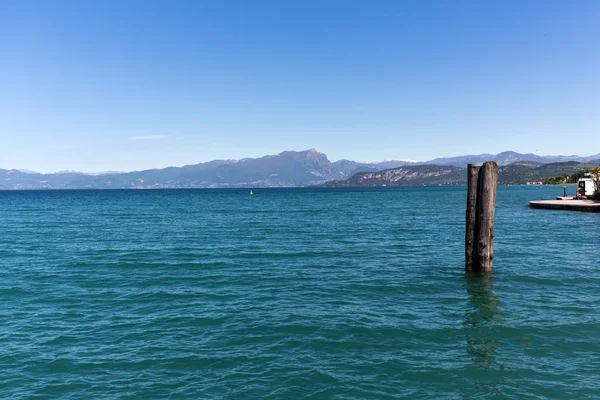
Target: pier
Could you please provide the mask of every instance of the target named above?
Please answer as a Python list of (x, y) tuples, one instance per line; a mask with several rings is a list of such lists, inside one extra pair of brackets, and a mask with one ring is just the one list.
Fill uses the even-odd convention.
[(562, 199), (560, 200), (540, 200), (530, 201), (530, 207), (538, 209), (544, 209), (565, 210), (585, 212), (600, 212), (600, 200), (592, 200)]

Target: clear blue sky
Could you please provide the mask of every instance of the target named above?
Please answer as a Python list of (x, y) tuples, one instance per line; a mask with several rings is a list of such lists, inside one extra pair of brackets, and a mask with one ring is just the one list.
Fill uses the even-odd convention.
[(541, 154), (594, 154), (600, 152), (600, 1), (400, 1), (227, 1), (52, 1), (0, 0), (0, 168), (21, 168), (46, 172), (67, 169), (85, 171), (129, 170), (189, 164), (220, 158), (255, 157), (287, 150), (318, 149), (334, 160), (429, 159), (436, 157), (511, 150)]

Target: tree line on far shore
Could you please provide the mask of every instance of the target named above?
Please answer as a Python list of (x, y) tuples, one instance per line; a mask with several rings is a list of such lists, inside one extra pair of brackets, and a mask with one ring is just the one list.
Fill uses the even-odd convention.
[(565, 174), (549, 178), (543, 180), (543, 184), (547, 184), (550, 185), (554, 184), (575, 183), (581, 178), (582, 178), (587, 174), (592, 174), (596, 180), (597, 184), (600, 184), (600, 166), (592, 169), (586, 170), (581, 170), (575, 173), (571, 174)]

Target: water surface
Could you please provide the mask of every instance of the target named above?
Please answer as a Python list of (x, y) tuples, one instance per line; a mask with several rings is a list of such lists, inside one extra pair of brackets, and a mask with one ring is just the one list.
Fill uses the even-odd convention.
[(326, 189), (256, 189), (251, 197), (246, 190), (67, 191), (0, 192), (0, 393), (2, 398), (232, 398), (482, 398), (594, 398), (600, 393), (600, 243), (599, 214), (528, 209), (527, 201), (562, 194), (562, 187), (499, 187), (496, 226), (496, 258), (492, 277), (464, 275), (464, 227), (466, 187), (444, 188)]

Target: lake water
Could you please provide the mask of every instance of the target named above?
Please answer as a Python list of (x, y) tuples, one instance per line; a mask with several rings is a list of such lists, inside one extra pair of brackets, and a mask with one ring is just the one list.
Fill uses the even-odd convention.
[(562, 187), (499, 187), (496, 215), (496, 258), (492, 277), (464, 275), (465, 186), (433, 188), (341, 189), (256, 189), (251, 197), (247, 190), (70, 191), (0, 192), (0, 398), (134, 399), (139, 398), (317, 399), (450, 398), (598, 398), (600, 387), (600, 214), (529, 209), (528, 201), (562, 194)]

